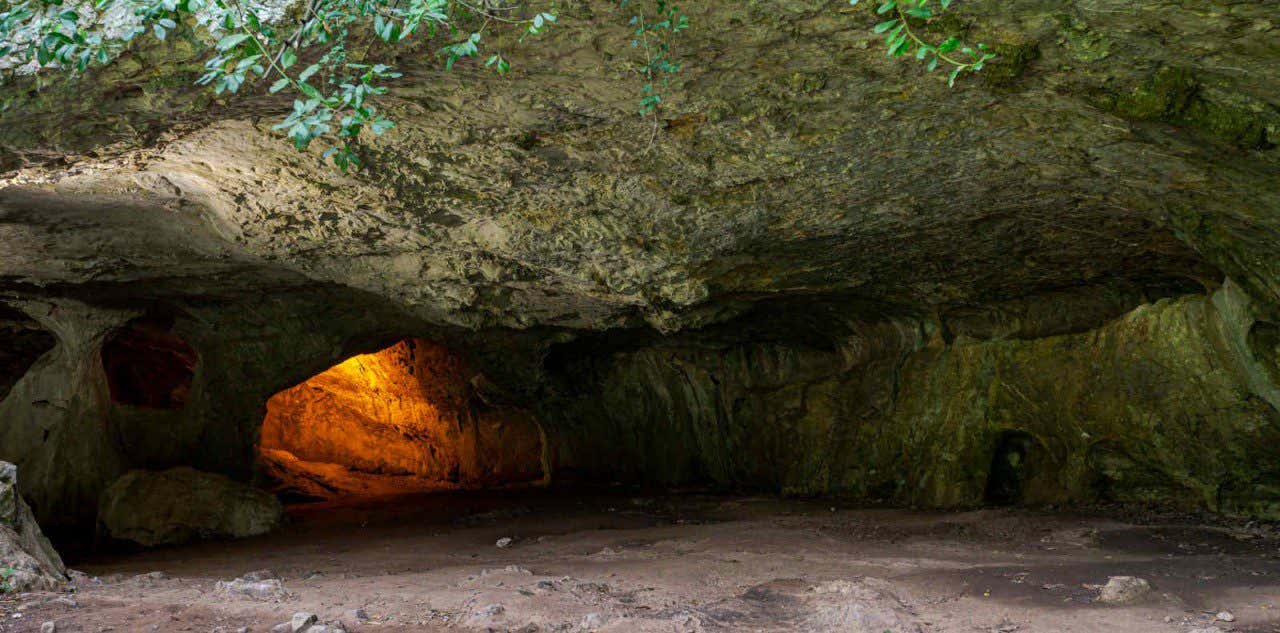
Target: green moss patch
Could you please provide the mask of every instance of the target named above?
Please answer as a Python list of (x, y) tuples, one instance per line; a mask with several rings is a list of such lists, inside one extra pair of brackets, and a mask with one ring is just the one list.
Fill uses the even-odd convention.
[(1102, 96), (1098, 100), (1098, 106), (1128, 119), (1143, 121), (1157, 121), (1188, 128), (1215, 139), (1241, 148), (1262, 149), (1269, 147), (1266, 122), (1263, 117), (1240, 107), (1214, 102), (1204, 97), (1201, 84), (1192, 72), (1181, 68), (1163, 67), (1146, 83), (1123, 94)]

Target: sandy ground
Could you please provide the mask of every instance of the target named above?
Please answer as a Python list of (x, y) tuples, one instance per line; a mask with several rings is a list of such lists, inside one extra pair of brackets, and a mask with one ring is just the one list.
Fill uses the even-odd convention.
[[(99, 554), (71, 561), (80, 575), (74, 593), (13, 595), (0, 600), (0, 631), (35, 631), (51, 620), (59, 631), (268, 631), (298, 611), (315, 612), (322, 623), (345, 621), (347, 631), (651, 631), (1060, 632), (1188, 632), (1200, 629), (1259, 633), (1280, 630), (1280, 539), (1249, 526), (1224, 528), (1165, 521), (1136, 525), (1112, 519), (1012, 510), (941, 513), (841, 508), (818, 502), (736, 497), (585, 495), (552, 490), (482, 495), (443, 495), (388, 503), (336, 504), (293, 508), (290, 526), (268, 537), (130, 553)], [(288, 595), (259, 601), (216, 589), (216, 584), (263, 568), (280, 576)], [(1138, 602), (1116, 606), (1098, 601), (1099, 586), (1118, 575), (1144, 577), (1154, 589)], [(354, 609), (363, 609), (369, 621), (355, 622)], [(509, 547), (495, 546), (504, 537), (513, 539)], [(1230, 611), (1229, 623), (1215, 617)]]

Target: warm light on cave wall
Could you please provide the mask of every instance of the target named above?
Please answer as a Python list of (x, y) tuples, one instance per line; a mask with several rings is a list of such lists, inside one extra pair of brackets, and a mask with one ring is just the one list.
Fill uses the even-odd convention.
[(261, 456), (266, 472), (282, 483), (283, 488), (321, 498), (390, 494), (449, 488), (474, 488), (533, 481), (541, 478), (541, 435), (534, 419), (523, 410), (486, 406), (476, 396), (470, 382), (471, 374), (458, 356), (439, 345), (419, 339), (407, 339), (377, 352), (352, 357), (294, 387), (277, 393), (268, 402), (260, 440)]

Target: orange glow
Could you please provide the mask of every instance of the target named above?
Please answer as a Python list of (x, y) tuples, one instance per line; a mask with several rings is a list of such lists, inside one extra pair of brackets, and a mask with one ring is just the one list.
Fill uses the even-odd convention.
[(459, 358), (441, 346), (411, 338), (377, 352), (352, 357), (298, 385), (276, 394), (268, 402), (260, 440), (262, 462), (267, 472), (289, 489), (320, 498), (392, 494), (425, 490), (493, 486), (538, 480), (541, 476), (541, 433), (532, 417), (520, 409), (487, 406), (473, 393), (471, 374)]

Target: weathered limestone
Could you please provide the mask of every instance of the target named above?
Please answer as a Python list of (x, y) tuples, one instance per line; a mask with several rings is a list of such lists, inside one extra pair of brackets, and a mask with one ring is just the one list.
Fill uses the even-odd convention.
[(535, 482), (542, 478), (542, 440), (537, 422), (523, 409), (486, 406), (468, 380), (473, 376), (461, 357), (438, 344), (411, 338), (370, 354), (355, 356), (298, 385), (273, 395), (267, 402), (260, 442), (267, 472), (289, 489), (320, 498), (401, 493), (444, 488), (473, 488)]
[[(873, 9), (802, 0), (709, 1), (690, 8), (697, 35), (656, 129), (633, 114), (639, 89), (616, 2), (585, 0), (564, 5), (566, 24), (535, 45), (509, 48), (516, 71), (505, 77), (442, 71), (412, 48), (402, 59), (406, 77), (384, 103), (398, 127), (362, 150), (370, 169), (347, 177), (288, 147), (269, 127), (192, 89), (202, 40), (184, 32), (162, 49), (141, 49), (81, 82), (16, 92), (0, 121), (0, 298), (58, 339), (52, 350), (0, 338), (0, 352), (22, 360), (0, 405), (0, 457), (20, 463), (25, 492), (42, 520), (80, 527), (96, 517), (99, 492), (129, 468), (159, 470), (186, 465), (252, 482), (266, 400), (347, 358), (411, 336), (437, 341), (471, 361), (466, 381), (486, 407), (534, 410), (553, 474), (721, 484), (803, 494), (838, 492), (923, 505), (1114, 500), (1276, 516), (1280, 485), (1275, 448), (1280, 419), (1280, 135), (1280, 60), (1272, 8), (1264, 3), (964, 2), (931, 35), (961, 31), (994, 47), (1002, 59), (955, 90), (878, 50)], [(159, 313), (197, 356), (181, 407), (160, 410), (112, 400), (100, 358), (102, 341), (131, 320)]]
[(102, 489), (128, 469), (104, 421), (111, 403), (99, 354), (104, 335), (136, 314), (132, 311), (92, 307), (76, 300), (56, 300), (21, 302), (15, 305), (56, 335), (56, 346), (37, 360), (0, 403), (0, 459), (16, 463), (22, 475), (18, 486), (46, 530), (92, 524), (97, 498)]
[(579, 470), (674, 483), (708, 480), (731, 486), (761, 487), (805, 494), (836, 492), (926, 506), (965, 506), (983, 503), (1002, 438), (1015, 434), (1028, 438), (1014, 501), (1030, 503), (1112, 500), (1156, 503), (1264, 516), (1280, 516), (1280, 418), (1274, 403), (1279, 385), (1265, 381), (1265, 364), (1247, 346), (1247, 335), (1255, 325), (1237, 287), (1228, 286), (1209, 298), (1196, 296), (1148, 303), (1094, 330), (1030, 339), (1010, 338), (941, 340), (934, 325), (853, 325), (842, 337), (798, 332), (794, 338), (766, 343), (724, 343), (707, 336), (679, 338), (575, 358), (563, 372), (573, 383), (572, 396), (548, 401), (538, 413), (551, 432), (558, 470)]
[(148, 546), (175, 544), (206, 538), (240, 538), (264, 534), (281, 524), (284, 517), (282, 505), (273, 496), (221, 476), (183, 467), (160, 472), (130, 471), (103, 492), (98, 521), (107, 536)]
[(0, 593), (55, 589), (67, 579), (66, 570), (58, 554), (42, 533), (29, 508), (23, 500), (17, 489), (17, 468), (12, 464), (0, 461)]

